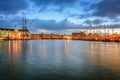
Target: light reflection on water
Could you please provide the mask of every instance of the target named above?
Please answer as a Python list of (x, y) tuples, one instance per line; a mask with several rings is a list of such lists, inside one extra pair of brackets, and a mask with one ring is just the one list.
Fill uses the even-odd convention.
[(35, 41), (29, 40), (31, 41), (1, 41), (0, 44), (0, 80), (41, 80), (68, 80), (115, 80), (120, 79), (120, 44), (118, 43), (114, 43), (96, 42), (82, 41), (78, 41), (70, 40), (72, 41), (62, 40), (45, 40)]
[(95, 42), (97, 43), (92, 42), (89, 46), (90, 46), (88, 51), (90, 51), (88, 55), (89, 55), (88, 59), (91, 60), (89, 61), (96, 65), (98, 65), (104, 67), (108, 69), (110, 69), (115, 73), (119, 73), (117, 75), (120, 75), (119, 72), (120, 72), (120, 44), (118, 43), (107, 43), (101, 44), (101, 42)]

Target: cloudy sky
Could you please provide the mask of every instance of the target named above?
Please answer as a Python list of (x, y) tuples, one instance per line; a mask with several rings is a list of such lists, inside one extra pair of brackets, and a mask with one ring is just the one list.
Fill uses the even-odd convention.
[(11, 28), (16, 28), (14, 27), (16, 24), (17, 28), (22, 28), (22, 15), (23, 11), (26, 15), (27, 19), (27, 27), (31, 32), (32, 33), (43, 33), (41, 32), (48, 33), (69, 33), (77, 31), (79, 31), (80, 28), (85, 28), (83, 27), (92, 25), (95, 26), (112, 24), (119, 24), (120, 20), (120, 0), (0, 0), (0, 27)]

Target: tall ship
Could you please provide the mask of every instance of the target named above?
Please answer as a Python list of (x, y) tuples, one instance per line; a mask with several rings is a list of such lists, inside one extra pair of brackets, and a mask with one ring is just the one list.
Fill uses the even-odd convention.
[(22, 25), (22, 29), (18, 29), (4, 28), (0, 28), (0, 40), (29, 40), (30, 38), (30, 32), (27, 28), (27, 25), (26, 16), (23, 12), (23, 18), (22, 23), (23, 21)]

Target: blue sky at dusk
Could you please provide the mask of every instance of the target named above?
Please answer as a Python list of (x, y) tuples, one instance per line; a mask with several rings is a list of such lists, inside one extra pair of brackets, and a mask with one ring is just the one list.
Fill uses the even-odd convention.
[(79, 29), (79, 28), (83, 28), (86, 26), (92, 25), (99, 26), (97, 25), (112, 24), (119, 24), (120, 20), (120, 0), (0, 0), (0, 27), (10, 28), (14, 28), (15, 24), (17, 27), (18, 28), (22, 28), (22, 13), (23, 11), (26, 15), (27, 19), (27, 26), (29, 30), (33, 33), (43, 33), (41, 32), (50, 33), (58, 33), (73, 32)]

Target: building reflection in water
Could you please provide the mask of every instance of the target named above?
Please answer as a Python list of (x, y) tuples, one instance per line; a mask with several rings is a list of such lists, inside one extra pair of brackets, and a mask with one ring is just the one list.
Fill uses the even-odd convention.
[(33, 44), (31, 40), (30, 43), (30, 53), (32, 57), (33, 49), (33, 45), (31, 44)]
[(10, 59), (11, 63), (16, 64), (18, 64), (18, 59), (21, 58), (22, 45), (20, 41), (8, 41), (8, 58)]
[[(69, 41), (67, 40), (40, 40), (38, 41), (10, 41), (2, 42), (0, 45), (2, 46), (0, 49), (1, 49), (0, 54), (0, 62), (4, 61), (8, 61), (10, 63), (5, 63), (5, 66), (9, 67), (11, 70), (11, 72), (7, 74), (10, 75), (13, 73), (17, 74), (20, 78), (24, 77), (28, 78), (29, 77), (25, 75), (29, 75), (30, 78), (34, 76), (38, 78), (39, 77), (51, 77), (47, 74), (51, 74), (51, 75), (54, 79), (54, 76), (58, 75), (62, 80), (63, 77), (71, 77), (67, 79), (70, 80), (72, 75), (73, 77), (74, 78), (80, 78), (76, 80), (80, 80), (82, 76), (89, 77), (91, 78), (89, 79), (92, 80), (96, 80), (91, 77), (91, 76), (95, 76), (94, 75), (99, 78), (99, 77), (103, 77), (103, 79), (110, 77), (111, 79), (111, 74), (110, 76), (108, 75), (112, 73), (111, 72), (116, 75), (118, 75), (120, 76), (119, 72), (120, 74), (120, 49), (119, 51), (120, 46), (119, 43), (111, 43), (97, 42), (93, 42), (74, 40)], [(10, 70), (9, 69), (5, 71), (2, 73), (7, 72)], [(6, 53), (8, 53), (7, 58), (6, 57)], [(19, 72), (23, 73), (23, 75), (19, 75), (21, 74)], [(84, 80), (88, 80), (89, 78), (88, 78)], [(100, 75), (103, 73), (103, 76)], [(4, 67), (4, 64), (0, 64), (3, 65)], [(88, 75), (85, 74), (87, 73)], [(14, 76), (9, 76), (12, 77)], [(8, 48), (8, 52), (7, 50)], [(107, 71), (107, 75), (106, 73)]]
[(67, 40), (64, 40), (64, 51), (66, 58), (68, 57), (70, 52), (69, 51), (69, 42), (71, 41)]
[(89, 47), (89, 50), (87, 50), (91, 52), (87, 52), (88, 54), (87, 58), (88, 56), (88, 61), (89, 61), (96, 65), (104, 67), (108, 69), (110, 69), (114, 71), (112, 72), (116, 71), (115, 72), (119, 71), (117, 70), (120, 69), (119, 65), (120, 67), (120, 45), (117, 43), (110, 43), (96, 42), (91, 42), (88, 47)]
[[(18, 63), (18, 59), (25, 60), (26, 57), (24, 56), (30, 56), (28, 57), (29, 59), (33, 57), (33, 58), (36, 57), (39, 59), (44, 59), (44, 60), (52, 58), (53, 59), (56, 61), (58, 60), (59, 61), (66, 60), (71, 57), (73, 57), (77, 53), (82, 52), (80, 53), (85, 53), (85, 55), (83, 54), (80, 56), (87, 57), (88, 61), (89, 61), (94, 64), (97, 65), (111, 69), (120, 69), (120, 67), (116, 67), (119, 66), (120, 66), (120, 61), (119, 63), (120, 59), (120, 45), (117, 43), (109, 43), (97, 42), (93, 42), (87, 43), (87, 41), (85, 45), (89, 45), (88, 46), (84, 46), (87, 48), (82, 47), (78, 47), (74, 46), (74, 44), (70, 45), (71, 41), (63, 40), (65, 41), (59, 41), (57, 40), (51, 44), (51, 42), (43, 40), (42, 41), (38, 41), (38, 44), (37, 42), (35, 43), (40, 45), (33, 45), (33, 43), (31, 40), (29, 43), (28, 48), (24, 42), (20, 41), (8, 41), (8, 57), (12, 62), (16, 64)], [(79, 51), (79, 49), (83, 49), (83, 51)], [(49, 44), (49, 46), (45, 46), (48, 44)], [(71, 53), (74, 52), (74, 54)], [(2, 45), (1, 43), (0, 45)], [(80, 55), (79, 53), (78, 55)], [(27, 51), (29, 52), (26, 52)], [(62, 54), (63, 53), (65, 54)]]
[[(42, 42), (42, 48), (44, 56), (45, 56), (46, 52), (46, 41), (44, 39)], [(39, 51), (39, 50), (38, 49), (38, 51)]]
[[(38, 56), (41, 56), (42, 54), (42, 58), (45, 62), (47, 55), (46, 57), (47, 52), (46, 41), (44, 40), (42, 40), (42, 45), (40, 45), (38, 49), (38, 53), (42, 52), (43, 53)], [(40, 49), (41, 48), (43, 49)]]
[(11, 43), (12, 42), (8, 41), (8, 54), (10, 57), (11, 49)]

